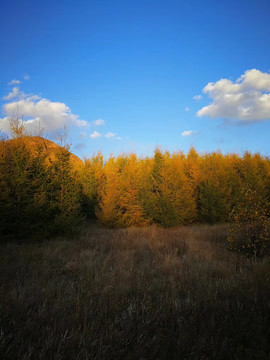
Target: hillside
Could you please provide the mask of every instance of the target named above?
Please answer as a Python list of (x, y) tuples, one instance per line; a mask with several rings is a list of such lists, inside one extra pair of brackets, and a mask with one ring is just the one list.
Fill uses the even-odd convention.
[[(48, 163), (52, 163), (56, 158), (56, 154), (57, 150), (61, 148), (59, 145), (52, 141), (39, 136), (26, 136), (22, 138), (11, 139), (4, 142), (4, 146), (8, 146), (12, 147), (19, 143), (17, 142), (22, 142), (31, 153), (35, 152), (40, 145), (44, 151), (46, 155), (46, 159)], [(75, 167), (83, 163), (81, 159), (75, 155), (71, 153), (70, 152), (70, 156), (71, 162)]]

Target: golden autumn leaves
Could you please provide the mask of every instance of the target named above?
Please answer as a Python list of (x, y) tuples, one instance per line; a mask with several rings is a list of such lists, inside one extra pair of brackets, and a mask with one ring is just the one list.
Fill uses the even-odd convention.
[[(49, 234), (55, 231), (65, 232), (78, 226), (83, 218), (96, 219), (103, 225), (110, 227), (144, 226), (155, 223), (165, 227), (176, 226), (195, 223), (221, 223), (232, 222), (236, 227), (231, 231), (230, 244), (232, 250), (240, 247), (236, 244), (245, 232), (247, 224), (250, 230), (240, 248), (244, 249), (250, 242), (259, 255), (262, 239), (267, 238), (266, 231), (269, 225), (270, 175), (270, 160), (258, 154), (253, 155), (247, 151), (242, 157), (237, 154), (222, 154), (218, 152), (207, 154), (198, 154), (193, 147), (187, 154), (180, 152), (170, 153), (157, 148), (152, 157), (139, 157), (135, 154), (124, 154), (116, 157), (112, 156), (105, 160), (100, 153), (82, 162), (75, 159), (66, 147), (56, 146), (50, 150), (55, 152), (55, 156), (50, 155), (53, 160), (47, 161), (46, 147), (38, 146), (30, 151), (25, 144), (27, 138), (21, 137), (15, 141), (2, 140), (0, 148), (0, 184), (1, 188), (0, 201), (1, 222), (0, 231), (7, 236), (17, 223), (18, 230), (28, 234), (31, 228), (34, 232), (43, 229), (42, 234), (46, 233), (45, 228)], [(264, 230), (257, 230), (260, 225)]]

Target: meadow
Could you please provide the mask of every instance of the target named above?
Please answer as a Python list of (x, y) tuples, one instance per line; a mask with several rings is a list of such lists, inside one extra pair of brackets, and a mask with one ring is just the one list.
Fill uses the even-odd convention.
[(62, 146), (38, 136), (23, 136), (23, 126), (15, 122), (13, 139), (1, 139), (0, 144), (0, 358), (7, 360), (31, 360), (142, 359), (270, 359), (270, 353), (270, 161), (268, 157), (247, 152), (241, 155), (220, 153), (200, 154), (193, 148), (186, 154), (179, 152), (172, 153), (156, 148), (152, 157), (139, 157), (135, 154), (124, 154), (106, 159), (100, 153), (83, 161), (72, 154), (69, 145)]
[(49, 1), (1, 1), (0, 20), (0, 247), (0, 360), (270, 360), (270, 25), (270, 0), (187, 1), (171, 0), (141, 1), (107, 0)]
[(192, 225), (166, 229), (153, 225), (140, 228), (106, 229), (93, 223), (84, 226), (80, 234), (72, 238), (58, 237), (43, 242), (5, 242), (0, 245), (0, 357), (5, 360), (28, 359), (76, 359), (80, 360), (93, 359), (270, 359), (270, 265), (269, 256), (259, 260), (251, 260), (240, 254), (228, 251), (228, 234), (227, 225)]

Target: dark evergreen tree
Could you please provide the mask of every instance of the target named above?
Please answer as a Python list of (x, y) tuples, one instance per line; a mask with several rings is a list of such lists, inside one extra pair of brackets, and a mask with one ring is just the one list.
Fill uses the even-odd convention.
[(27, 149), (23, 140), (19, 138), (10, 143), (6, 142), (1, 143), (0, 177), (0, 230), (3, 236), (17, 238), (34, 237), (42, 233), (44, 236), (49, 230), (47, 225), (51, 219), (47, 193), (48, 182), (45, 161), (45, 156), (42, 149), (38, 148), (34, 154)]
[(204, 223), (208, 223), (212, 224), (221, 222), (225, 222), (227, 219), (227, 212), (228, 214), (226, 200), (223, 195), (221, 190), (217, 186), (211, 179), (206, 179), (208, 180), (203, 181), (199, 184), (198, 201), (198, 209), (199, 213), (200, 221)]
[(56, 152), (56, 160), (51, 164), (50, 169), (51, 185), (49, 190), (50, 206), (54, 214), (54, 221), (55, 231), (62, 232), (74, 232), (83, 219), (82, 206), (82, 186), (75, 178), (72, 173), (72, 165), (70, 159), (70, 152), (68, 147), (59, 147)]

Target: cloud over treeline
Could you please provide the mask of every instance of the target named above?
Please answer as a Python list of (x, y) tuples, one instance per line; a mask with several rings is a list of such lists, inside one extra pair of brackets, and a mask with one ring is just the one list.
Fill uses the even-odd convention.
[(207, 116), (213, 119), (216, 118), (221, 118), (225, 120), (235, 120), (240, 123), (244, 123), (267, 120), (270, 119), (270, 73), (264, 73), (256, 69), (247, 70), (247, 71), (234, 82), (228, 79), (222, 79), (216, 82), (210, 82), (204, 87), (203, 92), (209, 96), (213, 100), (211, 104), (204, 107), (197, 112), (198, 117)]
[(181, 136), (186, 137), (186, 136), (190, 136), (194, 134), (198, 134), (198, 131), (188, 130), (184, 131), (181, 133)]
[(0, 119), (0, 128), (3, 132), (10, 133), (10, 119), (17, 117), (22, 117), (27, 131), (33, 131), (40, 127), (44, 129), (47, 132), (51, 132), (62, 128), (66, 125), (71, 126), (83, 127), (87, 125), (87, 121), (81, 120), (79, 116), (72, 113), (71, 109), (65, 104), (61, 102), (54, 102), (36, 95), (30, 94), (26, 94), (17, 87), (14, 87), (8, 95), (4, 97), (4, 100), (8, 101), (3, 105), (2, 110), (4, 117)]

